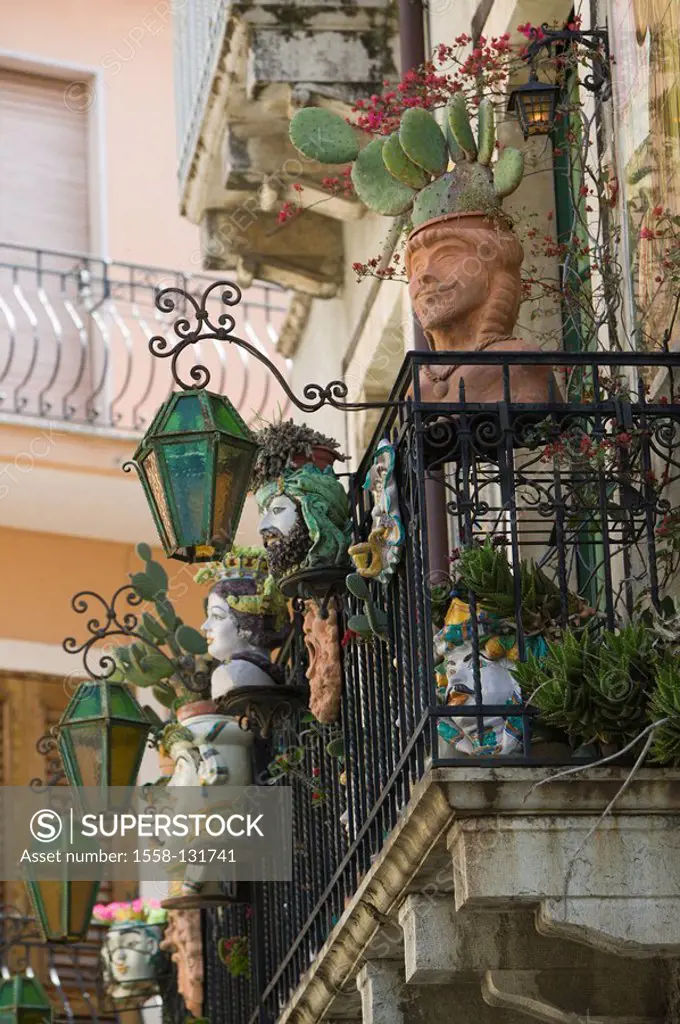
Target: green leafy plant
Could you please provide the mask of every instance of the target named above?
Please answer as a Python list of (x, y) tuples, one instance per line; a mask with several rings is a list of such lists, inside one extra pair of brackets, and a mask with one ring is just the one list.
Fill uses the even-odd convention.
[(250, 945), (247, 936), (240, 935), (227, 938), (221, 938), (218, 943), (218, 956), (230, 975), (235, 978), (244, 978), (249, 980), (251, 976)]
[(139, 687), (150, 688), (158, 701), (166, 707), (176, 709), (184, 704), (210, 697), (210, 661), (207, 657), (207, 642), (203, 635), (181, 621), (167, 595), (168, 579), (164, 568), (153, 559), (149, 545), (141, 543), (135, 550), (144, 563), (144, 570), (131, 574), (130, 580), (134, 591), (140, 599), (153, 604), (155, 613), (143, 611), (134, 632), (136, 637), (132, 643), (118, 647), (112, 653), (117, 666), (111, 678)]
[(653, 750), (656, 759), (665, 763), (676, 763), (680, 758), (680, 674), (651, 629), (642, 623), (627, 625), (617, 632), (566, 631), (559, 642), (549, 643), (547, 655), (541, 658), (530, 655), (526, 663), (517, 665), (514, 671), (526, 698), (538, 708), (545, 722), (566, 732), (573, 743), (594, 743), (610, 744), (619, 749), (637, 738), (647, 726), (664, 718), (669, 720), (658, 729)]
[(654, 721), (667, 720), (656, 729), (652, 749), (652, 756), (657, 762), (674, 766), (680, 765), (680, 669), (676, 660), (666, 660), (658, 669), (656, 680), (656, 688), (652, 696), (649, 708), (650, 718)]
[[(442, 130), (432, 114), (421, 107), (411, 107), (402, 114), (398, 130), (389, 135), (375, 138), (361, 150), (351, 128), (341, 116), (326, 110), (306, 108), (295, 114), (290, 124), (290, 139), (298, 151), (307, 157), (328, 164), (353, 161), (351, 177), (357, 196), (373, 211), (386, 217), (410, 213), (411, 224), (416, 227), (434, 218), (450, 214), (480, 212), (490, 216), (500, 214), (502, 199), (519, 187), (524, 171), (524, 157), (518, 149), (505, 148), (492, 167), (496, 144), (494, 108), (490, 98), (481, 99), (477, 114), (477, 134), (475, 138), (465, 98), (459, 91), (452, 96), (446, 109), (446, 132)], [(455, 165), (450, 171), (450, 160)]]

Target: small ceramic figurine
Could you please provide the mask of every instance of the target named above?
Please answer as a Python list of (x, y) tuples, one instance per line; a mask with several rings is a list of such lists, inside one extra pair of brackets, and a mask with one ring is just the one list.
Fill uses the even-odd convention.
[(284, 683), (283, 673), (271, 660), (271, 651), (282, 644), (289, 621), (286, 601), (268, 572), (265, 551), (259, 548), (234, 547), (220, 563), (198, 571), (196, 581), (215, 580), (207, 601), (208, 616), (202, 626), (207, 638), (209, 654), (221, 663), (212, 674), (212, 694), (215, 699), (243, 690)]
[[(444, 660), (437, 667), (437, 676), (444, 702), (450, 706), (460, 706), (477, 703), (475, 694), (473, 652), (470, 609), (466, 603), (456, 597), (452, 601), (447, 612), (444, 626), (434, 637), (435, 653)], [(486, 705), (522, 705), (520, 688), (509, 670), (518, 657), (514, 639), (492, 635), (493, 622), (483, 611), (478, 614), (479, 656), (481, 691), (481, 702)], [(509, 755), (518, 750), (522, 740), (522, 718), (517, 716), (492, 716), (484, 718), (484, 733), (480, 739), (478, 717), (451, 717), (440, 721), (438, 731), (443, 740), (454, 748), (455, 754)]]
[(362, 486), (372, 494), (373, 504), (371, 513), (372, 527), (367, 541), (349, 547), (349, 553), (355, 563), (358, 573), (365, 578), (376, 578), (383, 584), (388, 583), (400, 560), (404, 542), (404, 529), (400, 514), (397, 485), (394, 476), (396, 454), (394, 446), (384, 438), (379, 443), (374, 454), (372, 465)]

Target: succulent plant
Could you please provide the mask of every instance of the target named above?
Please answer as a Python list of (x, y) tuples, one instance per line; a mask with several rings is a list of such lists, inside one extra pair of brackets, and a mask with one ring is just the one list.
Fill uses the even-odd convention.
[[(306, 108), (295, 114), (290, 125), (290, 141), (305, 156), (323, 163), (353, 162), (352, 179), (358, 197), (374, 212), (387, 216), (397, 216), (411, 211), (411, 224), (416, 227), (436, 217), (455, 213), (480, 212), (490, 215), (500, 212), (501, 201), (519, 186), (524, 170), (523, 154), (518, 150), (506, 147), (492, 167), (496, 141), (494, 107), (487, 97), (479, 103), (477, 139), (473, 131), (463, 93), (456, 93), (447, 105), (445, 131), (441, 129), (432, 114), (421, 108), (410, 108), (403, 114), (398, 132), (386, 137), (374, 139), (359, 150), (355, 132), (341, 116), (324, 109)], [(456, 165), (448, 171), (450, 159)]]
[(344, 461), (344, 457), (339, 452), (339, 442), (321, 433), (304, 424), (297, 424), (291, 419), (272, 423), (256, 432), (255, 436), (259, 446), (251, 478), (251, 490), (256, 491), (266, 482), (274, 480), (288, 469), (293, 468), (297, 459), (311, 459), (315, 447), (326, 448), (335, 453), (336, 460)]
[(658, 762), (675, 766), (680, 765), (680, 671), (676, 657), (671, 660), (666, 660), (659, 668), (656, 678), (656, 687), (650, 703), (649, 712), (652, 722), (666, 718), (668, 720), (656, 730), (652, 750), (653, 757)]
[(514, 671), (525, 696), (538, 708), (547, 724), (564, 729), (573, 741), (584, 743), (599, 742), (622, 747), (639, 735), (648, 723), (650, 699), (661, 702), (669, 696), (670, 682), (661, 699), (657, 683), (659, 664), (652, 633), (644, 625), (627, 625), (618, 632), (606, 631), (596, 636), (587, 629), (578, 634), (567, 630), (557, 643), (550, 643), (545, 658), (530, 656), (526, 663), (518, 665)]
[(167, 595), (168, 578), (162, 566), (153, 560), (150, 546), (140, 543), (135, 550), (144, 563), (144, 571), (131, 574), (131, 584), (138, 597), (154, 604), (156, 615), (144, 610), (134, 631), (135, 639), (132, 643), (116, 648), (113, 654), (116, 664), (112, 678), (140, 687), (150, 687), (157, 700), (168, 708), (176, 708), (185, 703), (210, 696), (210, 667), (207, 657), (207, 641), (201, 633), (181, 621)]
[[(515, 620), (516, 599), (515, 594), (515, 577), (504, 550), (496, 547), (488, 538), (483, 545), (477, 545), (464, 549), (457, 564), (458, 580), (460, 585), (475, 594), (477, 601), (487, 611), (503, 619)], [(560, 617), (561, 601), (559, 589), (534, 562), (522, 561), (520, 568), (521, 600), (521, 619), (524, 630), (533, 632), (546, 630)], [(579, 598), (570, 594), (568, 598), (568, 611), (575, 615), (586, 610)]]
[(290, 138), (296, 149), (312, 159), (325, 163), (343, 163), (352, 161), (357, 157), (359, 150), (356, 133), (344, 119), (324, 108), (311, 107), (300, 110), (291, 121), (290, 130)]

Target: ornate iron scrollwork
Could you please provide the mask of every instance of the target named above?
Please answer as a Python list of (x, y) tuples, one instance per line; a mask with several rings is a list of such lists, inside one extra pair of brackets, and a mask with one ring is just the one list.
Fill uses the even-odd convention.
[(346, 402), (349, 390), (345, 381), (335, 380), (324, 386), (314, 383), (307, 384), (303, 390), (304, 401), (300, 399), (290, 388), (284, 376), (260, 349), (233, 333), (236, 323), (234, 316), (228, 311), (219, 314), (215, 323), (211, 318), (208, 305), (210, 298), (221, 292), (218, 297), (227, 309), (234, 307), (241, 301), (242, 293), (236, 283), (221, 279), (210, 285), (198, 299), (180, 287), (168, 287), (157, 292), (155, 303), (161, 313), (171, 314), (177, 310), (180, 299), (192, 309), (195, 324), (186, 316), (180, 316), (172, 326), (178, 341), (173, 345), (164, 335), (156, 335), (149, 340), (149, 349), (154, 356), (171, 359), (171, 369), (173, 380), (182, 390), (205, 389), (212, 378), (209, 369), (203, 364), (191, 366), (188, 383), (181, 375), (178, 366), (179, 358), (187, 347), (203, 341), (222, 342), (235, 345), (263, 364), (275, 378), (289, 399), (303, 412), (312, 413), (327, 405), (342, 410), (354, 411), (372, 409), (382, 409), (402, 405), (404, 402)]

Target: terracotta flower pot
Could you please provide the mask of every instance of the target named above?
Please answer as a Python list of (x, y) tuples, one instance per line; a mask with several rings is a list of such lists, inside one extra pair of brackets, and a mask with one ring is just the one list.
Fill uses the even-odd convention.
[(303, 465), (311, 463), (322, 471), (331, 466), (336, 461), (345, 461), (345, 457), (341, 455), (335, 450), (323, 445), (313, 445), (311, 457), (300, 454), (293, 456), (292, 461), (295, 468), (299, 468)]
[[(536, 345), (513, 336), (521, 298), (520, 270), (523, 257), (521, 244), (507, 222), (490, 219), (481, 212), (452, 214), (431, 220), (415, 229), (408, 238), (406, 250), (406, 269), (409, 280), (409, 291), (415, 311), (433, 351), (466, 353), (507, 351), (532, 353), (537, 351)], [(423, 401), (459, 401), (461, 379), (465, 384), (465, 399), (470, 402), (496, 402), (504, 399), (503, 377), (501, 365), (470, 365), (457, 368), (456, 364), (426, 367), (420, 378)], [(552, 375), (551, 367), (532, 365), (529, 359), (526, 365), (515, 366), (510, 373), (511, 399), (515, 402), (539, 402), (548, 400)]]

